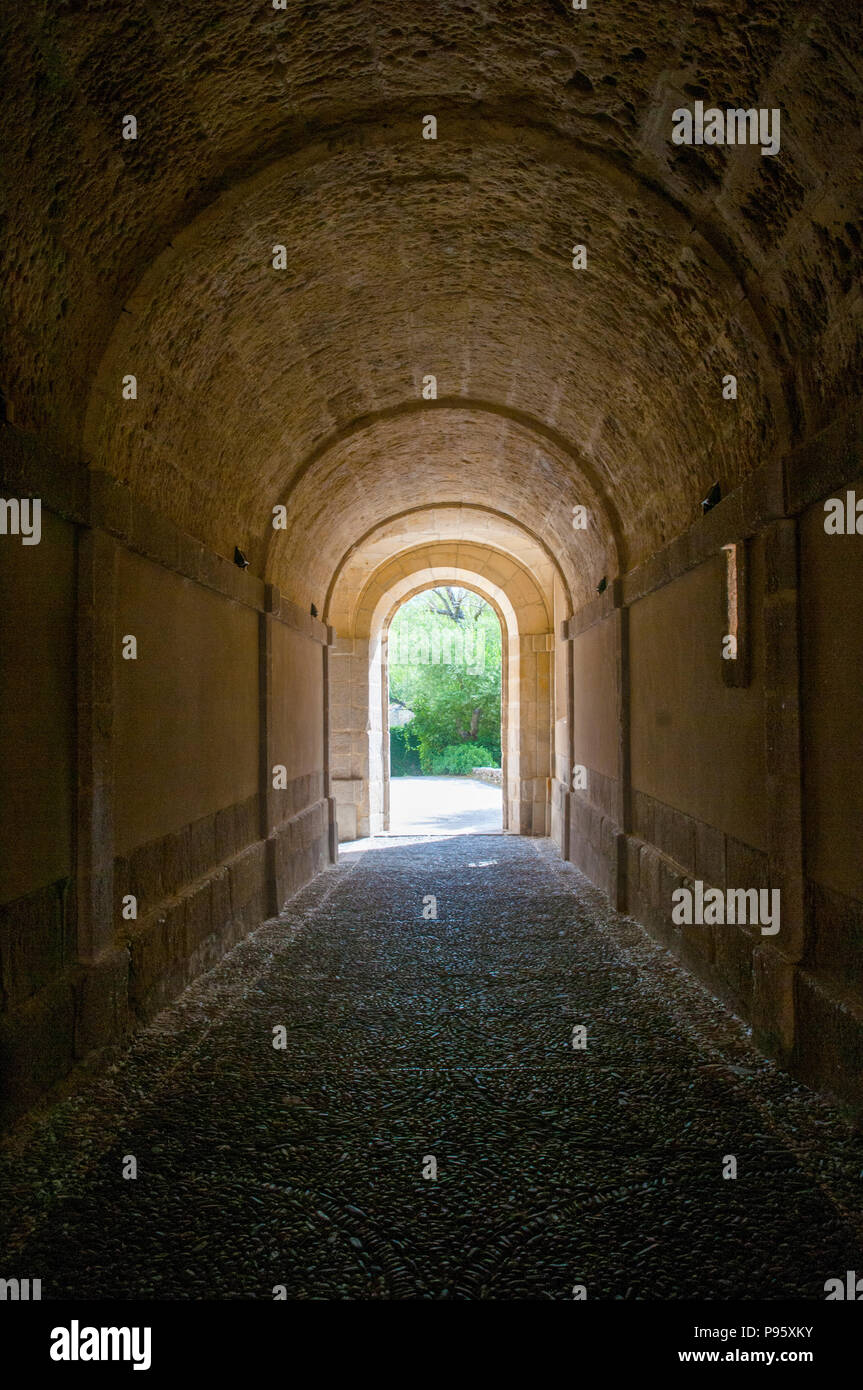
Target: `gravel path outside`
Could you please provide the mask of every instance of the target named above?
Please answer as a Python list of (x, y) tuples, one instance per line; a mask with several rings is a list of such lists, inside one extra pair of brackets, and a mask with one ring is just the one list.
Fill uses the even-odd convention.
[[(824, 1280), (863, 1267), (862, 1141), (833, 1109), (753, 1052), (744, 1028), (546, 843), (498, 835), (415, 841), (384, 840), (344, 856), (140, 1034), (123, 1062), (80, 1094), (18, 1127), (1, 1159), (3, 1273), (42, 1279), (43, 1298), (270, 1299), (277, 1284), (292, 1298), (571, 1299), (574, 1284), (585, 1284), (589, 1298), (824, 1298)], [(736, 1155), (739, 1177), (722, 1180), (723, 1156)], [(124, 1155), (137, 1157), (138, 1178), (122, 1179)], [(574, 1025), (587, 1028), (587, 1050), (572, 1047)], [(422, 917), (425, 895), (436, 896), (438, 919)], [(287, 1049), (273, 1048), (275, 1026), (287, 1028)], [(437, 1160), (437, 1180), (421, 1176), (428, 1155)]]
[(401, 836), (450, 833), (488, 834), (502, 831), (502, 789), (470, 777), (395, 777), (390, 779), (390, 834)]

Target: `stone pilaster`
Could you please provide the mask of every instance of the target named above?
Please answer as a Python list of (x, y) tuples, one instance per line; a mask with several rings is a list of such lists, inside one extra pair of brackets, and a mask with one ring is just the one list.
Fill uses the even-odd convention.
[(113, 895), (114, 820), (113, 747), (116, 578), (116, 545), (102, 531), (86, 528), (79, 533), (77, 564), (77, 632), (78, 678), (76, 847), (77, 948), (80, 961), (92, 962), (113, 944), (115, 925)]
[(276, 761), (273, 733), (273, 615), (279, 613), (281, 598), (279, 588), (267, 583), (265, 593), (265, 611), (259, 615), (259, 786), (260, 834), (266, 849), (265, 866), (267, 914), (274, 917), (280, 908), (278, 885), (276, 826), (278, 819), (277, 800), (273, 786), (273, 767)]
[(794, 1044), (795, 1018), (794, 976), (796, 963), (802, 961), (806, 945), (801, 718), (799, 576), (797, 523), (793, 518), (772, 522), (765, 530), (766, 578), (763, 600), (765, 655), (765, 760), (767, 788), (769, 883), (781, 893), (781, 932), (775, 939), (763, 939), (754, 952), (755, 986), (753, 1005), (753, 1025), (761, 1045), (782, 1059), (787, 1058)]
[(630, 717), (629, 608), (623, 604), (623, 583), (619, 578), (614, 581), (613, 590), (614, 612), (612, 618), (614, 635), (615, 675), (618, 738), (617, 757), (617, 782), (615, 811), (619, 832), (615, 837), (616, 866), (614, 906), (624, 912), (627, 906), (627, 864), (626, 837), (631, 831)]
[(116, 632), (116, 543), (99, 529), (82, 528), (77, 539), (77, 693), (76, 914), (77, 972), (74, 1055), (81, 1058), (120, 1041), (127, 1027), (128, 952), (115, 944), (114, 861), (115, 850), (113, 740), (114, 702), (114, 665), (121, 633)]

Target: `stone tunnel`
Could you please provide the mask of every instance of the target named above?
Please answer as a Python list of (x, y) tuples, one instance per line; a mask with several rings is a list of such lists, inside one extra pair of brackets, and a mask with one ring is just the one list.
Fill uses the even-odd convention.
[[(327, 958), (327, 886), (364, 852), (390, 886), (349, 898), (357, 932), (391, 908), (398, 883), (408, 917), (434, 885), (436, 859), (414, 872), (395, 839), (365, 852), (389, 827), (386, 631), (401, 602), (433, 584), (463, 584), (493, 605), (503, 630), (503, 822), (501, 880), (488, 868), (483, 897), (511, 927), (537, 920), (530, 866), (541, 863), (557, 902), (583, 902), (644, 942), (681, 985), (740, 1023), (770, 1072), (857, 1122), (863, 1108), (863, 704), (863, 462), (861, 458), (861, 22), (857, 3), (549, 3), (293, 4), (207, 0), (110, 6), (68, 0), (7, 13), (2, 375), (0, 689), (0, 1037), (7, 1127), (97, 1087), (164, 1015), (312, 894)], [(781, 923), (680, 918), (681, 889), (697, 904), (740, 890), (779, 893)]]

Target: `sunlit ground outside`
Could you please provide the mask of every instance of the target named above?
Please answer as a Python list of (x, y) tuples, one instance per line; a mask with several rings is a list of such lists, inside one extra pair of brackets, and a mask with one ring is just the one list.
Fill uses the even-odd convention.
[(393, 777), (390, 790), (390, 835), (445, 834), (484, 834), (500, 832), (502, 828), (502, 788), (468, 777)]

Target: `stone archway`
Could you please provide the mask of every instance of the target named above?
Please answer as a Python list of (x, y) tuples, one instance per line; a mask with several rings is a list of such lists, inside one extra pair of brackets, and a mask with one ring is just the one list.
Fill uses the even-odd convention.
[(482, 546), (473, 547), (484, 560), (480, 568), (459, 564), (455, 546), (437, 543), (398, 556), (378, 569), (358, 599), (348, 631), (340, 627), (330, 658), (330, 786), (336, 804), (340, 841), (380, 832), (388, 827), (387, 637), (390, 623), (399, 607), (414, 594), (443, 583), (456, 583), (482, 596), (496, 611), (502, 630), (502, 740), (504, 771), (504, 828), (520, 834), (547, 835), (550, 829), (553, 716), (553, 636), (549, 604), (531, 575), (511, 557)]
[(504, 593), (493, 597), (467, 578), (454, 575), (448, 578), (426, 579), (395, 600), (380, 627), (373, 626), (369, 654), (369, 783), (371, 832), (390, 829), (390, 758), (388, 716), (389, 663), (389, 628), (396, 614), (403, 605), (417, 594), (447, 583), (456, 583), (483, 598), (495, 611), (501, 630), (501, 677), (502, 827), (505, 832), (511, 828), (512, 808), (517, 800), (520, 762), (520, 703), (514, 694), (519, 685), (520, 661), (517, 638), (517, 614)]

